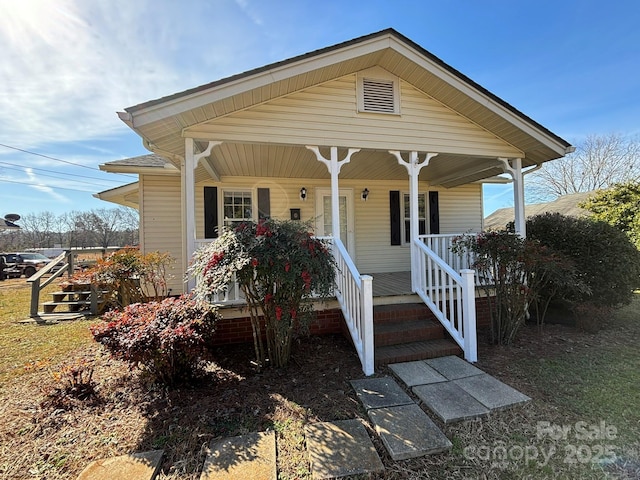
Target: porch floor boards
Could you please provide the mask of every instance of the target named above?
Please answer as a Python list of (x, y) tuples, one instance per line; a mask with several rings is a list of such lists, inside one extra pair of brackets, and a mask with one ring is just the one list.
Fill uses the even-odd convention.
[(399, 296), (404, 295), (412, 295), (411, 276), (411, 272), (408, 271), (404, 272), (396, 272), (374, 273), (369, 273), (373, 278), (372, 287), (373, 289), (373, 297)]

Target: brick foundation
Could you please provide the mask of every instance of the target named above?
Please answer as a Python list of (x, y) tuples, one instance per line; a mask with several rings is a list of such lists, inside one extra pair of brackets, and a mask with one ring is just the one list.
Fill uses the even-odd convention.
[[(250, 317), (224, 318), (217, 323), (214, 345), (245, 343), (253, 341)], [(350, 336), (344, 318), (340, 309), (328, 309), (330, 310), (317, 311), (315, 317), (309, 325), (309, 332), (314, 335), (321, 335), (341, 333), (350, 339)], [(476, 298), (476, 319), (478, 330), (490, 328), (490, 315), (488, 302), (486, 298)], [(407, 314), (410, 318), (405, 319), (412, 320), (425, 317), (437, 321), (426, 305), (424, 308), (413, 308), (408, 312), (403, 311), (403, 317)], [(376, 313), (375, 321), (384, 321), (385, 314)], [(402, 305), (392, 305), (388, 308), (400, 308)]]
[[(213, 344), (215, 345), (245, 343), (253, 341), (253, 335), (250, 317), (244, 317), (240, 318), (223, 318), (217, 323), (215, 337)], [(312, 335), (322, 335), (340, 333), (347, 331), (345, 322), (340, 309), (331, 309), (316, 312), (315, 318), (309, 323), (309, 330)]]

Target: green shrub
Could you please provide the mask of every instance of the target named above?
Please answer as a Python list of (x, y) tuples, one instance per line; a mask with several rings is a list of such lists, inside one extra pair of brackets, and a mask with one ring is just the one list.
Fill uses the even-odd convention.
[(551, 298), (566, 290), (583, 286), (576, 278), (572, 264), (567, 258), (552, 251), (538, 242), (522, 238), (514, 233), (506, 231), (495, 231), (463, 236), (455, 239), (452, 248), (454, 252), (463, 255), (471, 254), (473, 261), (472, 266), (483, 280), (482, 289), (489, 303), (491, 319), (491, 340), (497, 344), (509, 344), (514, 340), (519, 329), (524, 323), (532, 305), (539, 324), (543, 323), (545, 314)]
[(107, 322), (92, 326), (91, 331), (96, 341), (104, 345), (114, 357), (126, 361), (132, 365), (142, 367), (150, 373), (157, 381), (170, 385), (193, 379), (201, 370), (208, 344), (214, 332), (215, 324), (220, 317), (214, 308), (203, 302), (198, 302), (188, 296), (177, 298), (168, 298), (160, 302), (138, 303), (127, 306), (124, 310), (108, 312), (104, 317)]
[(600, 190), (578, 206), (593, 213), (592, 219), (603, 221), (613, 226), (626, 233), (634, 245), (640, 249), (640, 183), (636, 182), (627, 182), (629, 183), (616, 184), (605, 190)]
[(537, 240), (542, 244), (570, 258), (574, 263), (581, 281), (588, 286), (588, 290), (569, 293), (566, 297), (574, 303), (587, 301), (598, 305), (612, 307), (630, 303), (634, 289), (640, 288), (640, 253), (623, 232), (602, 221), (596, 221), (586, 218), (567, 217), (557, 213), (547, 213), (529, 218), (527, 222), (527, 232), (528, 238)]

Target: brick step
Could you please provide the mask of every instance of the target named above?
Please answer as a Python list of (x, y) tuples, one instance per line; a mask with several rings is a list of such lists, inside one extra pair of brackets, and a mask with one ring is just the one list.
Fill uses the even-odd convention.
[(421, 360), (452, 355), (462, 355), (462, 349), (451, 339), (442, 338), (432, 340), (411, 342), (399, 345), (393, 345), (378, 347), (375, 350), (375, 362), (376, 366), (402, 362)]
[(407, 304), (385, 305), (374, 306), (374, 325), (394, 323), (400, 323), (413, 320), (434, 319), (433, 315), (429, 308), (423, 303), (411, 303)]
[(374, 324), (374, 345), (377, 347), (401, 344), (404, 343), (444, 338), (446, 333), (444, 328), (437, 320), (422, 319), (420, 320), (410, 320), (402, 322), (390, 323)]

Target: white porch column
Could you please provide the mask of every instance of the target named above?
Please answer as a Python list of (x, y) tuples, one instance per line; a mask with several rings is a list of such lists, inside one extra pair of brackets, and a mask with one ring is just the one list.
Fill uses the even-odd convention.
[[(212, 148), (223, 142), (215, 141), (209, 141), (207, 148), (199, 154), (195, 154), (194, 149), (194, 138), (185, 138), (185, 157), (182, 175), (182, 187), (184, 194), (184, 209), (183, 216), (185, 219), (185, 252), (186, 256), (185, 267), (185, 272), (196, 248), (196, 233), (195, 210), (195, 176), (194, 171), (201, 159), (210, 155)], [(189, 278), (187, 282), (187, 290), (190, 292), (195, 286), (195, 278)]]
[(515, 232), (521, 237), (526, 238), (526, 220), (524, 208), (524, 183), (521, 158), (512, 159), (511, 162), (506, 158), (498, 158), (498, 160), (502, 162), (504, 171), (512, 176), (514, 189), (514, 204), (515, 222), (514, 220)]
[(388, 151), (397, 158), (399, 164), (403, 166), (407, 169), (410, 179), (410, 229), (411, 267), (412, 289), (415, 293), (418, 288), (418, 273), (415, 267), (418, 264), (417, 253), (415, 242), (418, 241), (419, 233), (418, 181), (420, 172), (422, 168), (428, 166), (430, 159), (438, 155), (435, 153), (427, 153), (423, 161), (419, 163), (419, 156), (417, 151), (413, 151), (409, 153), (409, 161), (405, 161), (399, 151)]
[[(339, 161), (337, 147), (330, 147), (330, 158), (326, 159), (321, 153), (318, 146), (306, 146), (306, 148), (314, 152), (318, 161), (322, 162), (326, 165), (331, 176), (331, 195), (332, 217), (332, 234), (334, 238), (340, 238), (340, 223), (339, 200), (339, 189), (338, 178), (340, 170), (344, 164), (349, 163), (352, 155), (360, 151), (360, 149), (349, 148), (347, 154), (343, 160)], [(343, 239), (344, 244), (348, 239)]]

